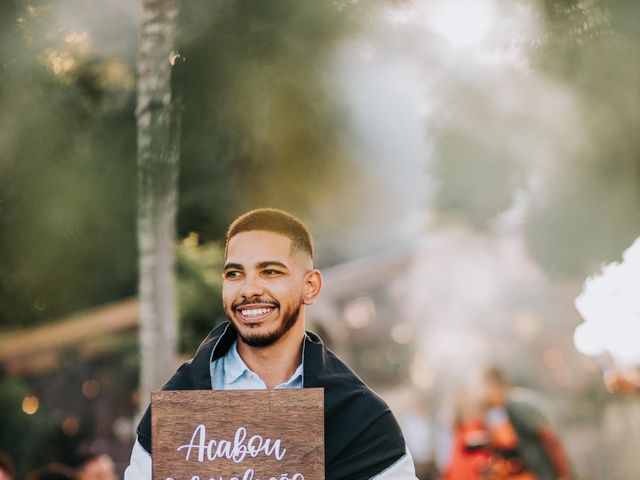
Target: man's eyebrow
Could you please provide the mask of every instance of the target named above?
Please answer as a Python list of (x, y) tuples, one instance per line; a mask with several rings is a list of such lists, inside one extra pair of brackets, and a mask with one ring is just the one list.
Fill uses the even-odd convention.
[(243, 270), (243, 266), (241, 264), (235, 263), (227, 263), (226, 265), (225, 263), (223, 270), (225, 271), (230, 269)]
[(274, 266), (279, 267), (283, 269), (289, 270), (289, 269), (284, 263), (277, 261), (273, 260), (275, 261), (266, 261), (257, 263), (256, 266), (259, 269), (263, 269)]

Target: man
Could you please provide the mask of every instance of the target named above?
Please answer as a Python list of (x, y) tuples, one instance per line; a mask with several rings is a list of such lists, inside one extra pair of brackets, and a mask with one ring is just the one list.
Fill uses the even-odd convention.
[(518, 465), (517, 471), (513, 471), (514, 479), (517, 474), (522, 477), (531, 472), (536, 480), (570, 480), (572, 476), (570, 464), (561, 442), (541, 408), (539, 396), (534, 392), (521, 388), (511, 387), (500, 370), (494, 366), (485, 371), (483, 380), (484, 400), (489, 408), (486, 420), (486, 425), (490, 433), (493, 448), (506, 459), (505, 465)]
[[(229, 321), (213, 330), (201, 345), (193, 358), (182, 366), (162, 389), (169, 390), (208, 389), (271, 389), (323, 387), (325, 391), (325, 471), (327, 480), (415, 480), (413, 463), (396, 420), (384, 401), (371, 391), (349, 368), (321, 343), (319, 336), (305, 331), (305, 307), (314, 303), (322, 288), (322, 275), (313, 265), (313, 248), (309, 231), (299, 220), (284, 211), (273, 209), (259, 209), (244, 214), (232, 223), (227, 233), (222, 295), (224, 309)], [(150, 412), (148, 408), (138, 427), (138, 438), (132, 452), (131, 462), (125, 473), (125, 480), (151, 479), (151, 443)]]

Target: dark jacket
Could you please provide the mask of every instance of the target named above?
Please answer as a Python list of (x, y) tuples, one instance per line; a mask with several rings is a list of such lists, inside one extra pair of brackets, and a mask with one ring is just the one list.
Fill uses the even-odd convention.
[[(327, 480), (354, 480), (369, 479), (392, 465), (405, 454), (405, 443), (399, 426), (388, 406), (352, 371), (332, 352), (325, 346), (317, 335), (307, 332), (303, 349), (303, 388), (324, 387), (325, 417), (325, 474)], [(226, 354), (236, 338), (236, 332), (228, 321), (214, 329), (201, 344), (193, 358), (182, 365), (168, 382), (163, 386), (162, 390), (211, 390), (210, 363)], [(138, 442), (151, 454), (151, 415), (149, 406), (137, 428)]]

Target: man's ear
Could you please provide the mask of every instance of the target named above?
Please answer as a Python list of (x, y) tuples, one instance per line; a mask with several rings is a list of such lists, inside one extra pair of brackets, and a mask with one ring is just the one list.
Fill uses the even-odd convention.
[(310, 305), (314, 303), (319, 294), (321, 290), (323, 281), (322, 276), (319, 270), (313, 269), (305, 274), (305, 293), (303, 299), (303, 303), (306, 305)]

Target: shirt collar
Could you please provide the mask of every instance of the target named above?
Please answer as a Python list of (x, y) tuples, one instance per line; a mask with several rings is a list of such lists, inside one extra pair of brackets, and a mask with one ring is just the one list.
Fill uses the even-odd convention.
[(280, 385), (283, 387), (288, 387), (295, 383), (300, 379), (300, 386), (302, 386), (303, 374), (303, 364), (301, 361), (301, 363), (298, 367), (294, 372), (288, 381), (283, 384)]
[[(226, 355), (224, 357), (224, 366), (225, 384), (229, 384), (234, 382), (243, 375), (251, 371), (237, 351), (237, 341), (234, 341)], [(299, 378), (303, 376), (303, 363), (302, 361), (288, 381), (280, 385), (286, 386), (294, 382)], [(303, 354), (304, 352), (304, 345), (303, 347)]]
[(237, 343), (235, 340), (229, 349), (229, 350), (225, 356), (224, 361), (225, 383), (229, 384), (235, 381), (244, 374), (251, 371), (250, 370), (237, 351)]

